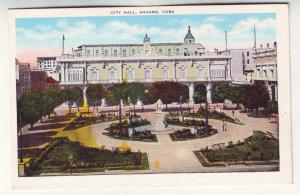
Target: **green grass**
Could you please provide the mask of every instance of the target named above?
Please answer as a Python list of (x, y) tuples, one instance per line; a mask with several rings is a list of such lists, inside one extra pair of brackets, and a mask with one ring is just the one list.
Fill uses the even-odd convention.
[[(72, 165), (72, 172), (88, 172), (108, 170), (114, 169), (119, 170), (127, 170), (126, 166), (130, 166), (133, 170), (139, 165), (143, 165), (143, 169), (149, 168), (149, 166), (147, 158), (147, 154), (143, 153), (126, 151), (122, 152), (113, 151), (105, 149), (92, 148), (84, 146), (77, 142), (72, 142), (65, 139), (58, 139), (51, 143), (42, 153), (42, 154), (31, 161), (30, 166), (27, 171), (27, 175), (38, 175), (42, 173), (53, 172), (62, 173), (66, 173), (70, 172), (70, 165)], [(141, 162), (141, 157), (140, 155), (144, 156), (143, 162)]]
[(110, 138), (129, 141), (134, 141), (149, 142), (158, 142), (157, 137), (155, 134), (153, 136), (155, 137), (152, 139), (148, 139), (144, 138), (140, 139), (142, 138), (131, 138), (122, 136), (116, 137), (107, 132), (105, 132), (102, 134), (110, 137)]
[(214, 150), (210, 149), (202, 151), (202, 152), (207, 158), (211, 162), (225, 162), (248, 161), (262, 161), (279, 160), (279, 143), (278, 139), (272, 138), (267, 138), (263, 132), (259, 131), (255, 131), (252, 136), (246, 138), (244, 142), (229, 145), (223, 149), (218, 149)]
[(169, 135), (172, 141), (184, 141), (188, 140), (199, 139), (209, 137), (214, 135), (217, 133), (206, 135), (204, 135), (196, 137), (181, 138), (179, 138), (174, 134), (176, 133), (170, 133)]
[(201, 164), (205, 167), (225, 167), (222, 165), (213, 165), (207, 164), (201, 156), (200, 157), (199, 151), (193, 151), (194, 154)]

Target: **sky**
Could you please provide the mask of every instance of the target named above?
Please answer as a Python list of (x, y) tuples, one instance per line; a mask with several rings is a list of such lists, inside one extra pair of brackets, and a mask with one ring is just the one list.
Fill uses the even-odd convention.
[(225, 31), (227, 31), (228, 43), (228, 48), (252, 48), (254, 44), (253, 28), (255, 24), (256, 29), (257, 45), (276, 42), (276, 14), (268, 13), (252, 14), (204, 14), (184, 15), (120, 16), (104, 16), (82, 17), (21, 18), (16, 19), (16, 38), (17, 58), (23, 62), (29, 62), (32, 66), (36, 66), (36, 56), (55, 56), (60, 55), (62, 46), (62, 36), (65, 35), (65, 53), (71, 52), (72, 48), (75, 48), (82, 44), (99, 44), (138, 43), (142, 43), (144, 37), (146, 32), (150, 38), (152, 43), (165, 42), (182, 42), (189, 26), (197, 42), (203, 44), (207, 51), (211, 51), (215, 48), (221, 49), (225, 49)]

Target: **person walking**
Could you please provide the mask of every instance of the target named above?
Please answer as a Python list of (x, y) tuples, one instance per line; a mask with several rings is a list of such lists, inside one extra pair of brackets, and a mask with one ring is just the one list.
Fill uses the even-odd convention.
[(234, 117), (235, 112), (236, 111), (232, 110), (232, 117)]

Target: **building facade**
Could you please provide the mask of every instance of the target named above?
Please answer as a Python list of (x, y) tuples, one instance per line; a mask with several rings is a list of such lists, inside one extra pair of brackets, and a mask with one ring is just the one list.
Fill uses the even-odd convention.
[(56, 59), (56, 57), (37, 57), (37, 68), (39, 71), (43, 71), (46, 72), (47, 76), (51, 77), (58, 81), (59, 81), (59, 64)]
[[(245, 48), (241, 49), (230, 49), (226, 50), (229, 51), (232, 58), (231, 59), (231, 69), (232, 83), (235, 84), (249, 84), (253, 82), (254, 62), (253, 58), (254, 48)], [(221, 53), (225, 52), (227, 51), (223, 51)]]
[(216, 83), (225, 82), (231, 82), (231, 57), (229, 52), (220, 53), (218, 52), (205, 52), (205, 47), (201, 44), (196, 42), (189, 26), (186, 36), (185, 36), (182, 43), (151, 43), (150, 39), (146, 33), (142, 44), (112, 44), (90, 45), (81, 45), (70, 54), (63, 54), (56, 59), (61, 66), (61, 75), (60, 86), (71, 85), (85, 86), (88, 84), (96, 84), (100, 83), (107, 86), (115, 83), (130, 82), (140, 82), (145, 84), (157, 81), (173, 81), (182, 83), (189, 87), (189, 102), (193, 103), (194, 86), (200, 84), (205, 85), (207, 90), (207, 102), (212, 103), (211, 93), (212, 85)]
[(22, 95), (25, 92), (31, 90), (31, 73), (30, 64), (28, 63), (24, 63), (17, 60), (19, 59), (15, 59), (16, 73), (16, 91), (17, 99), (19, 99)]
[(275, 41), (272, 48), (268, 43), (264, 49), (262, 45), (260, 45), (260, 48), (256, 49), (255, 53), (253, 55), (254, 62), (255, 66), (254, 73), (254, 78), (255, 82), (263, 82), (266, 86), (268, 89), (271, 102), (272, 101), (277, 101), (278, 99), (277, 77), (277, 46)]

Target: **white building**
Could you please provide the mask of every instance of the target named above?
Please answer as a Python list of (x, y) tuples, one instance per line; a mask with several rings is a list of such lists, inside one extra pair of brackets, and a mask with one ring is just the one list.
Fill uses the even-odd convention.
[(47, 76), (50, 77), (54, 78), (55, 80), (59, 81), (59, 64), (56, 59), (56, 57), (37, 57), (37, 68), (39, 71), (43, 71), (46, 72)]
[(276, 43), (275, 41), (272, 48), (268, 43), (264, 49), (262, 45), (261, 44), (259, 49), (258, 47), (253, 55), (255, 67), (254, 72), (254, 78), (255, 82), (263, 82), (266, 86), (268, 89), (270, 97), (270, 100), (275, 101), (279, 100), (278, 99), (277, 90), (277, 48)]
[(217, 83), (224, 82), (231, 82), (232, 78), (231, 55), (227, 52), (220, 53), (218, 52), (205, 52), (205, 48), (201, 43), (197, 43), (195, 37), (193, 36), (189, 27), (186, 35), (181, 43), (152, 43), (147, 33), (142, 44), (103, 44), (81, 45), (70, 54), (63, 54), (56, 59), (61, 65), (61, 76), (60, 85), (72, 85), (85, 86), (88, 84), (95, 84), (100, 83), (104, 85), (111, 85), (114, 83), (120, 83), (125, 81), (130, 82), (134, 82), (149, 83), (157, 81), (163, 81), (167, 80), (172, 81), (181, 82), (189, 88), (189, 97), (190, 103), (193, 103), (194, 88), (197, 84), (206, 86), (207, 92), (207, 102), (212, 103), (211, 92), (212, 86)]

